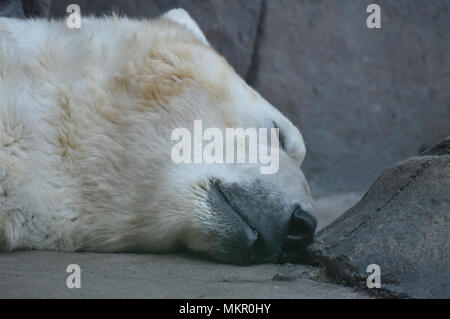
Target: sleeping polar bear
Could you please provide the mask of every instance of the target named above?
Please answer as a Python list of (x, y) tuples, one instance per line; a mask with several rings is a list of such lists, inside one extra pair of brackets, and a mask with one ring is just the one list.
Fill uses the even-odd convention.
[[(315, 227), (312, 199), (300, 166), (305, 155), (303, 139), (296, 127), (243, 81), (222, 57), (214, 51), (199, 28), (186, 11), (177, 8), (154, 20), (140, 21), (117, 17), (83, 18), (81, 29), (68, 29), (63, 21), (0, 19), (0, 251), (24, 249), (111, 252), (167, 252), (181, 248), (200, 253), (221, 262), (244, 264), (285, 261), (300, 255), (313, 238)], [(228, 127), (263, 128), (278, 127), (281, 147), (278, 173), (271, 175), (261, 175), (257, 164), (175, 164), (171, 159), (171, 132), (178, 127), (192, 128), (194, 120), (202, 119), (204, 126), (224, 129)]]

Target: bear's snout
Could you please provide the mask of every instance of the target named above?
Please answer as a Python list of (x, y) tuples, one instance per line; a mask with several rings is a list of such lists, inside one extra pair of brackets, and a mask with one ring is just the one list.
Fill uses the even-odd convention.
[(250, 264), (270, 262), (279, 262), (298, 261), (299, 256), (303, 255), (307, 246), (312, 243), (317, 223), (311, 205), (299, 203), (296, 199), (287, 197), (284, 193), (274, 190), (274, 186), (262, 180), (258, 179), (251, 183), (232, 183), (228, 184), (221, 181), (214, 181), (211, 190), (209, 204), (217, 217), (212, 248), (206, 254), (218, 261), (237, 264)]
[(295, 262), (300, 260), (306, 249), (313, 241), (315, 232), (317, 225), (317, 221), (311, 212), (306, 211), (299, 205), (294, 210), (290, 223), (287, 235), (284, 242), (283, 249), (283, 256), (281, 261), (288, 261)]

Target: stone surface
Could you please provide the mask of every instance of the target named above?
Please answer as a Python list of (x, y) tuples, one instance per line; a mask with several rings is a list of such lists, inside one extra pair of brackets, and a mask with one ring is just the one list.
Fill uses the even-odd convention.
[(366, 9), (371, 0), (341, 0), (337, 1), (323, 0), (278, 0), (266, 1), (257, 48), (255, 66), (250, 82), (272, 103), (291, 119), (302, 130), (308, 150), (303, 169), (310, 183), (313, 195), (317, 197), (332, 192), (366, 189), (381, 171), (399, 161), (415, 155), (450, 133), (450, 58), (450, 2), (446, 0), (425, 1), (417, 0), (380, 0), (376, 2), (381, 8), (382, 29), (371, 30), (366, 27)]
[(450, 298), (450, 156), (420, 156), (403, 161), (388, 169), (377, 179), (359, 203), (317, 234), (316, 241), (310, 248), (313, 259), (326, 268), (328, 274), (338, 282), (343, 282), (366, 289), (367, 265), (376, 264), (381, 267), (381, 289), (372, 289), (371, 292), (384, 296), (423, 298)]
[[(130, 17), (147, 18), (156, 17), (173, 8), (185, 8), (197, 22), (209, 41), (217, 51), (226, 57), (229, 62), (241, 76), (246, 77), (251, 65), (260, 15), (261, 0), (243, 1), (211, 0), (156, 0), (148, 1), (126, 0), (99, 0), (95, 1), (87, 0), (77, 0), (83, 15), (102, 15), (110, 13), (114, 10), (120, 15), (126, 15)], [(64, 17), (66, 13), (66, 7), (75, 1), (69, 0), (52, 1), (50, 16), (55, 17)]]
[(432, 147), (421, 153), (421, 155), (450, 155), (450, 136), (447, 137)]
[[(245, 267), (219, 264), (177, 255), (109, 254), (38, 252), (17, 252), (0, 254), (0, 298), (368, 298), (365, 294), (357, 292), (349, 287), (338, 286), (324, 281), (323, 276), (318, 268), (298, 265), (264, 265)], [(66, 285), (67, 274), (66, 269), (69, 264), (78, 264), (81, 269), (81, 289), (68, 289)]]

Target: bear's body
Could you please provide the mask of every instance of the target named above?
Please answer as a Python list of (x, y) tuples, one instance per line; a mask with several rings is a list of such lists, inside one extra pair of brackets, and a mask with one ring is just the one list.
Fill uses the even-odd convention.
[(117, 17), (99, 18), (83, 18), (81, 29), (68, 29), (63, 21), (0, 19), (0, 250), (29, 249), (112, 251), (169, 251), (180, 243), (198, 252), (212, 249), (203, 228), (216, 214), (205, 206), (210, 186), (207, 181), (213, 171), (219, 178), (241, 180), (245, 173), (224, 168), (202, 168), (177, 166), (170, 160), (171, 132), (177, 127), (188, 127), (198, 118), (211, 127), (267, 127), (276, 123), (285, 137), (286, 159), (298, 168), (305, 154), (302, 136), (292, 124), (248, 86), (210, 46), (197, 26), (183, 10), (175, 10), (156, 20), (140, 21)]

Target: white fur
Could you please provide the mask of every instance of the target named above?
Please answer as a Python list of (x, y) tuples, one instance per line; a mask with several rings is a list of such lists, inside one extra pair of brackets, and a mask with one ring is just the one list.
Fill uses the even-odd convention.
[(206, 127), (271, 127), (276, 122), (285, 138), (287, 154), (281, 160), (287, 175), (291, 166), (298, 169), (305, 155), (305, 147), (300, 133), (286, 118), (249, 87), (209, 45), (197, 25), (184, 10), (175, 10), (152, 22), (113, 17), (99, 18), (83, 17), (82, 29), (68, 29), (63, 21), (0, 19), (0, 249), (36, 249), (112, 251), (135, 249), (150, 251), (166, 251), (181, 243), (197, 251), (209, 249), (203, 227), (214, 220), (206, 204), (208, 184), (201, 184), (211, 175), (233, 181), (254, 177), (258, 170), (245, 166), (177, 166), (170, 161), (171, 140), (170, 133), (176, 127), (192, 127), (194, 119), (202, 119)]
[(198, 25), (187, 12), (183, 9), (173, 9), (163, 15), (164, 17), (169, 19), (185, 27), (190, 31), (204, 43), (209, 44), (206, 38), (203, 33), (200, 29)]

